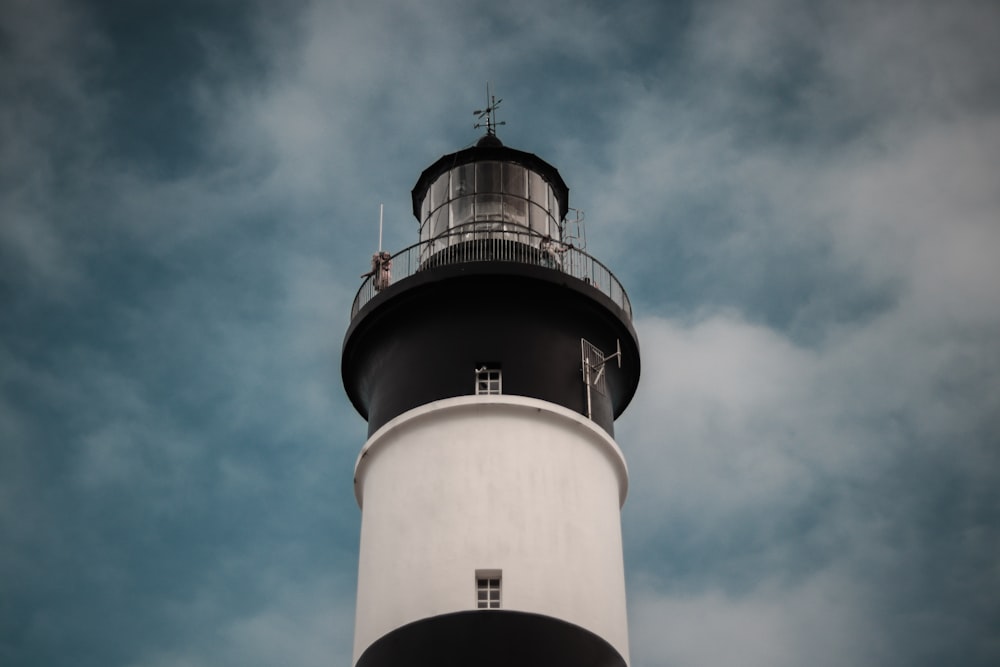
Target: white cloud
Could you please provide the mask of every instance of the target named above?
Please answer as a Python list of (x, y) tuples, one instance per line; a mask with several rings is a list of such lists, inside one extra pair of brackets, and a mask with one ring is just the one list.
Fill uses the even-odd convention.
[[(813, 465), (828, 466), (831, 418), (816, 394), (818, 362), (814, 353), (796, 347), (779, 334), (731, 315), (718, 315), (688, 326), (647, 318), (637, 323), (643, 347), (643, 378), (638, 394), (619, 430), (631, 465), (636, 471), (637, 484), (657, 489), (653, 496), (641, 499), (643, 515), (654, 523), (665, 513), (694, 513), (707, 523), (728, 513), (800, 501), (812, 485)], [(642, 478), (655, 474), (655, 482)]]
[(641, 664), (695, 667), (739, 664), (746, 667), (792, 667), (805, 664), (828, 666), (881, 664), (889, 646), (879, 634), (875, 621), (865, 607), (864, 592), (858, 590), (856, 583), (828, 573), (821, 573), (796, 587), (781, 588), (765, 582), (748, 594), (734, 597), (716, 590), (696, 594), (664, 596), (640, 595), (631, 600), (630, 622), (633, 643), (644, 646)]

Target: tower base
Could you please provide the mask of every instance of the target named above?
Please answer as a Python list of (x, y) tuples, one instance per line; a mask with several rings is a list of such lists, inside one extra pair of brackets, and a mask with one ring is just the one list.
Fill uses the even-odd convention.
[(373, 643), (358, 659), (355, 667), (397, 667), (404, 664), (410, 667), (511, 667), (626, 667), (626, 662), (610, 643), (581, 627), (548, 616), (507, 610), (476, 610), (441, 615), (414, 622), (396, 629)]

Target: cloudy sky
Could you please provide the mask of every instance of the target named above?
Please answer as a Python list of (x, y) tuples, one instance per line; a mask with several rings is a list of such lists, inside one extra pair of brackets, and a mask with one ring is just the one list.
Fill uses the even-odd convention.
[(1000, 664), (1000, 11), (995, 2), (730, 0), (704, 1), (315, 2), (0, 0), (0, 665), (73, 667), (326, 666), (350, 664), (359, 517), (351, 486), (353, 464), (366, 430), (340, 386), (339, 352), (351, 302), (378, 238), (378, 203), (385, 202), (385, 246), (398, 250), (417, 240), (408, 194), (423, 167), (479, 138), (472, 126), (490, 80), (503, 101), (501, 139), (554, 163), (571, 188), (570, 204), (586, 213), (588, 250), (614, 270), (632, 297), (644, 357), (641, 390), (616, 430), (633, 476), (623, 519), (634, 666), (983, 666)]

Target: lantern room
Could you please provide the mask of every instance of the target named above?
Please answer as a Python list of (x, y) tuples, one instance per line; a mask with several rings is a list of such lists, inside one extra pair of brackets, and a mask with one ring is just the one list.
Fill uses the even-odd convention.
[(535, 155), (505, 147), (495, 135), (486, 135), (473, 147), (443, 157), (423, 172), (412, 192), (413, 212), (420, 225), (420, 240), (424, 247), (422, 260), (426, 260), (440, 252), (472, 241), (497, 240), (524, 244), (541, 251), (562, 242), (564, 233), (563, 223), (568, 207), (568, 188), (556, 169)]

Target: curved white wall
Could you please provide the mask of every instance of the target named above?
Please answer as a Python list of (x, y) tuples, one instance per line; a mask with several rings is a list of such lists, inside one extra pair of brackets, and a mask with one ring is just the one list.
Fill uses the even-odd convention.
[(609, 435), (584, 417), (552, 403), (516, 396), (469, 396), (434, 402), (401, 415), (378, 430), (363, 447), (355, 470), (355, 492), (363, 511), (361, 533), (355, 639), (355, 661), (371, 643), (399, 626), (433, 615), (476, 609), (475, 570), (502, 569), (502, 608), (552, 616), (583, 627), (607, 640), (628, 661), (626, 609), (619, 508), (627, 493), (627, 472), (622, 454)]

